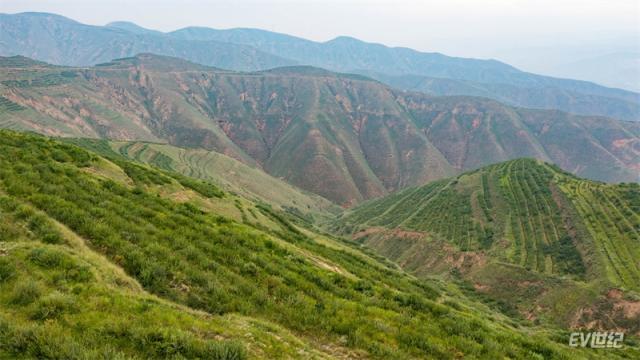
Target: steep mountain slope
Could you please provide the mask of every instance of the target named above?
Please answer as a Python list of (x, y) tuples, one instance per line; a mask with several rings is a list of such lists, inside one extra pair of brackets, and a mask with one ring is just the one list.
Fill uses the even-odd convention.
[(22, 13), (13, 15), (0, 13), (0, 55), (20, 55), (60, 65), (86, 66), (98, 64), (116, 58), (131, 56), (140, 53), (147, 52), (180, 57), (199, 63), (230, 69), (249, 71), (295, 64), (294, 62), (275, 55), (262, 52), (254, 48), (237, 44), (223, 43), (215, 41), (187, 41), (168, 37), (162, 33), (149, 31), (130, 24), (124, 27), (122, 23), (104, 27), (85, 25), (59, 15), (43, 13)]
[[(437, 281), (420, 281), (342, 241), (313, 233), (288, 221), (280, 214), (263, 206), (248, 205), (247, 211), (254, 213), (246, 222), (233, 221), (209, 207), (219, 202), (234, 201), (210, 185), (114, 158), (110, 161), (73, 146), (31, 135), (0, 131), (0, 204), (2, 252), (0, 259), (0, 328), (1, 354), (64, 358), (111, 357), (194, 357), (240, 359), (243, 347), (252, 357), (333, 358), (415, 358), (504, 357), (517, 358), (582, 356), (586, 358), (628, 358), (638, 354), (636, 347), (602, 352), (567, 348), (563, 334), (552, 328), (538, 329), (516, 324)], [(102, 316), (113, 313), (122, 321), (105, 323)]]
[(88, 66), (144, 52), (180, 57), (203, 64), (228, 69), (244, 71), (262, 70), (284, 65), (310, 65), (341, 72), (362, 72), (377, 79), (406, 90), (417, 90), (439, 95), (481, 95), (518, 106), (547, 109), (557, 109), (578, 114), (607, 116), (625, 120), (640, 121), (640, 94), (601, 86), (589, 82), (552, 78), (524, 72), (498, 61), (449, 57), (438, 53), (426, 53), (404, 48), (392, 48), (347, 37), (340, 37), (324, 43), (315, 42), (287, 35), (254, 29), (239, 29), (221, 30), (191, 27), (168, 33), (163, 33), (142, 28), (132, 23), (116, 22), (103, 27), (85, 25), (57, 15), (38, 13), (0, 14), (0, 55), (22, 55), (61, 65)]
[(375, 81), (356, 75), (345, 75), (307, 67), (282, 68), (258, 73), (239, 73), (217, 70), (177, 59), (148, 55), (141, 55), (90, 68), (63, 68), (38, 65), (27, 67), (15, 65), (21, 58), (2, 58), (3, 70), (0, 74), (0, 127), (38, 131), (49, 135), (166, 142), (183, 147), (200, 147), (219, 152), (249, 164), (261, 167), (272, 175), (346, 206), (393, 191), (451, 175), (456, 172), (527, 155), (554, 162), (575, 173), (606, 181), (628, 181), (637, 179), (640, 123), (623, 122), (605, 118), (572, 116), (561, 112), (526, 110), (508, 107), (487, 99), (460, 97), (431, 97), (418, 93), (397, 92)]
[[(550, 165), (533, 160), (521, 159), (487, 167), (452, 178), (409, 189), (364, 204), (347, 213), (337, 222), (336, 227), (402, 264), (407, 269), (423, 275), (448, 273), (453, 269), (479, 291), (505, 303), (516, 312), (533, 319), (539, 317), (569, 325), (620, 327), (640, 334), (640, 313), (630, 309), (640, 307), (640, 300), (631, 301), (616, 295), (616, 287), (637, 294), (640, 286), (640, 187), (637, 183), (610, 185), (579, 179)], [(610, 306), (597, 310), (591, 307), (599, 301)], [(563, 308), (559, 309), (552, 304), (558, 298), (563, 298)]]
[(401, 98), (413, 121), (456, 169), (467, 170), (510, 159), (522, 157), (532, 157), (558, 164), (564, 169), (580, 176), (603, 181), (637, 181), (640, 168), (640, 123), (618, 122), (607, 118), (578, 116), (556, 111), (541, 111), (507, 107), (499, 103), (478, 98), (460, 97), (447, 97), (429, 98), (413, 93)]

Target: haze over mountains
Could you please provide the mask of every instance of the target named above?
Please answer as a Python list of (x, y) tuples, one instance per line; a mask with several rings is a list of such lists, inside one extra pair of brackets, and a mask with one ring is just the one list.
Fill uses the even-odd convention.
[(552, 44), (541, 44), (532, 47), (524, 45), (519, 47), (498, 51), (498, 55), (508, 63), (517, 65), (532, 72), (554, 76), (592, 81), (605, 86), (620, 88), (636, 92), (640, 92), (640, 50), (638, 46), (640, 42), (640, 34), (605, 33), (585, 40), (558, 38), (558, 43)]
[[(325, 44), (255, 29), (218, 30), (191, 27), (164, 34), (126, 21), (91, 27), (51, 13), (0, 14), (0, 358), (70, 359), (188, 359), (244, 360), (248, 358), (335, 359), (639, 359), (640, 347), (640, 94), (580, 81), (556, 79), (523, 72), (499, 61), (456, 58), (339, 37)], [(593, 349), (568, 346), (571, 331), (624, 332), (622, 348)]]
[(467, 97), (436, 97), (394, 90), (376, 81), (356, 75), (339, 74), (311, 67), (291, 67), (252, 73), (229, 72), (191, 63), (183, 60), (148, 54), (114, 61), (90, 68), (59, 68), (18, 57), (2, 58), (0, 123), (3, 127), (37, 131), (49, 135), (167, 142), (176, 146), (203, 148), (223, 153), (342, 205), (347, 206), (397, 190), (497, 162), (520, 157), (532, 157), (554, 162), (569, 171), (598, 180), (635, 182), (638, 170), (640, 122), (625, 122), (602, 117), (577, 116), (557, 111), (517, 109), (488, 99)]
[(601, 115), (627, 120), (640, 120), (640, 95), (633, 92), (609, 88), (583, 81), (565, 80), (525, 73), (499, 61), (456, 58), (436, 53), (423, 53), (405, 48), (391, 48), (378, 44), (366, 43), (353, 38), (342, 37), (323, 43), (315, 42), (287, 35), (253, 29), (218, 30), (192, 27), (166, 33), (143, 29), (132, 23), (116, 22), (103, 27), (85, 25), (57, 15), (40, 13), (0, 15), (0, 55), (22, 55), (55, 64), (87, 66), (145, 52), (179, 57), (202, 64), (233, 70), (250, 71), (290, 65), (311, 65), (335, 71), (364, 73), (403, 89), (423, 91), (435, 95), (462, 95), (485, 96), (513, 105), (535, 108), (562, 110), (578, 114)]

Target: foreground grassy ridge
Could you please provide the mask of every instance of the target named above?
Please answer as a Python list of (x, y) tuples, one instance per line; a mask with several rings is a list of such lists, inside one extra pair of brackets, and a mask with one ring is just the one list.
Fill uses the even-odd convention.
[(137, 283), (99, 256), (85, 249), (63, 228), (32, 207), (4, 195), (0, 197), (0, 358), (76, 359), (173, 358), (244, 359), (247, 352), (239, 342), (227, 340), (248, 331), (255, 332), (247, 321), (239, 318), (216, 318), (161, 300), (142, 291)]
[[(191, 203), (178, 203), (162, 198), (161, 186), (176, 186), (174, 179), (162, 185), (164, 173), (138, 166), (130, 185), (100, 177), (82, 170), (101, 159), (79, 148), (38, 137), (3, 131), (0, 135), (0, 182), (8, 200), (33, 206), (47, 218), (60, 223), (88, 242), (90, 250), (103, 255), (113, 264), (120, 266), (146, 290), (163, 299), (219, 315), (238, 314), (277, 323), (312, 344), (318, 340), (335, 356), (393, 358), (397, 359), (419, 357), (444, 359), (460, 357), (493, 358), (559, 358), (611, 356), (625, 356), (624, 352), (591, 352), (569, 349), (530, 329), (517, 329), (499, 319), (487, 320), (487, 312), (451, 299), (440, 286), (410, 277), (328, 238), (321, 243), (310, 238), (280, 215), (264, 206), (261, 211), (282, 225), (276, 230), (241, 224), (202, 210)], [(61, 330), (69, 326), (69, 318), (76, 317), (85, 324), (93, 324), (85, 316), (82, 296), (74, 304), (65, 297), (75, 293), (56, 281), (46, 284), (57, 295), (31, 310), (22, 312), (19, 307), (3, 299), (2, 314), (16, 312), (26, 326), (41, 327), (45, 334), (49, 326)], [(52, 243), (38, 246), (45, 250), (9, 250), (6, 262), (9, 275), (28, 259), (36, 259), (32, 267), (52, 268), (67, 261), (48, 260), (50, 251), (64, 253), (64, 243), (55, 235), (36, 233), (33, 239)], [(77, 294), (88, 297), (95, 292), (83, 288), (99, 285), (84, 271), (61, 267), (75, 282), (84, 284)], [(81, 342), (84, 332), (80, 331), (58, 341), (79, 344), (78, 352), (88, 351)], [(209, 345), (196, 336), (192, 350), (225, 347), (227, 343)], [(2, 329), (13, 344), (21, 336), (5, 322)], [(18, 275), (44, 284), (37, 272), (23, 270)], [(116, 307), (122, 317), (136, 321), (135, 313), (124, 307)], [(3, 218), (2, 225), (8, 228), (21, 227), (11, 216)], [(265, 340), (258, 334), (254, 340), (238, 339), (248, 345)], [(134, 351), (125, 346), (115, 342), (116, 351)], [(64, 357), (64, 351), (54, 348), (55, 356)], [(156, 330), (156, 325), (150, 323), (143, 331)], [(353, 349), (348, 353), (340, 352), (343, 347)], [(180, 353), (187, 358), (192, 353)], [(47, 272), (41, 276), (55, 276)]]

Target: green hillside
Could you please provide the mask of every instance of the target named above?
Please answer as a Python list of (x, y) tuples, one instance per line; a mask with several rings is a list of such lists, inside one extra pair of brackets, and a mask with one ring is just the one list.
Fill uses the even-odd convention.
[[(569, 325), (585, 324), (589, 316), (583, 319), (576, 314), (600, 300), (609, 303), (614, 310), (619, 309), (611, 289), (623, 289), (630, 304), (640, 305), (637, 296), (640, 284), (640, 186), (636, 183), (612, 185), (579, 179), (549, 164), (527, 159), (520, 159), (491, 166), (452, 178), (405, 190), (381, 199), (370, 201), (345, 214), (334, 226), (340, 231), (349, 234), (399, 263), (409, 270), (422, 275), (454, 273), (470, 283), (481, 293), (489, 294), (523, 316), (534, 318), (541, 316)], [(640, 313), (614, 311), (609, 322), (604, 313), (591, 313), (592, 320), (629, 328), (640, 333)], [(563, 296), (566, 309), (555, 308), (550, 302)]]
[(147, 141), (215, 151), (264, 170), (271, 175), (346, 207), (408, 187), (447, 177), (463, 171), (520, 157), (532, 157), (551, 162), (578, 175), (605, 181), (636, 181), (639, 157), (640, 122), (625, 122), (599, 117), (577, 116), (555, 111), (528, 110), (509, 107), (488, 99), (465, 97), (432, 97), (417, 93), (399, 92), (366, 77), (335, 73), (308, 67), (292, 67), (270, 71), (247, 73), (230, 72), (191, 63), (180, 59), (144, 54), (88, 68), (66, 68), (16, 64), (15, 58), (0, 58), (0, 64), (6, 63), (5, 71), (0, 72), (0, 128), (34, 131), (52, 136), (99, 138), (126, 141)]
[(105, 140), (83, 139), (62, 139), (99, 153), (104, 156), (120, 155), (130, 159), (149, 164), (161, 169), (180, 173), (187, 176), (211, 182), (225, 190), (255, 202), (269, 204), (294, 215), (307, 217), (310, 222), (326, 221), (341, 211), (339, 207), (327, 200), (314, 194), (303, 191), (279, 179), (273, 177), (256, 167), (250, 166), (222, 154), (201, 149), (180, 148), (164, 144), (136, 142), (109, 142)]
[(450, 284), (417, 279), (345, 242), (315, 233), (291, 223), (283, 214), (263, 206), (245, 206), (246, 218), (236, 221), (215, 210), (218, 203), (234, 202), (233, 196), (205, 183), (114, 158), (107, 160), (77, 147), (38, 136), (0, 131), (0, 238), (0, 343), (1, 357), (70, 358), (200, 358), (241, 359), (247, 357), (270, 358), (458, 358), (464, 356), (486, 358), (569, 358), (577, 354), (586, 358), (635, 356), (635, 348), (603, 352), (567, 349), (565, 332), (520, 325), (463, 294)]

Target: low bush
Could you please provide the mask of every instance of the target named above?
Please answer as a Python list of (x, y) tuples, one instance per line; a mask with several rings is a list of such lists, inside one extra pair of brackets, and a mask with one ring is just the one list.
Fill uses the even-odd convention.
[(45, 267), (51, 268), (55, 268), (60, 267), (64, 264), (67, 259), (65, 254), (59, 250), (48, 248), (40, 247), (32, 250), (29, 256), (29, 260), (35, 264)]
[(31, 313), (31, 318), (35, 320), (39, 320), (54, 319), (59, 317), (63, 314), (68, 312), (72, 313), (78, 310), (73, 297), (61, 293), (56, 291), (40, 299), (36, 304), (35, 310)]
[(43, 292), (42, 288), (35, 280), (29, 280), (23, 283), (17, 284), (11, 296), (11, 303), (19, 305), (27, 305), (32, 303), (39, 299)]
[(15, 266), (8, 258), (4, 257), (0, 257), (0, 283), (6, 282), (10, 280), (15, 274), (16, 271)]

